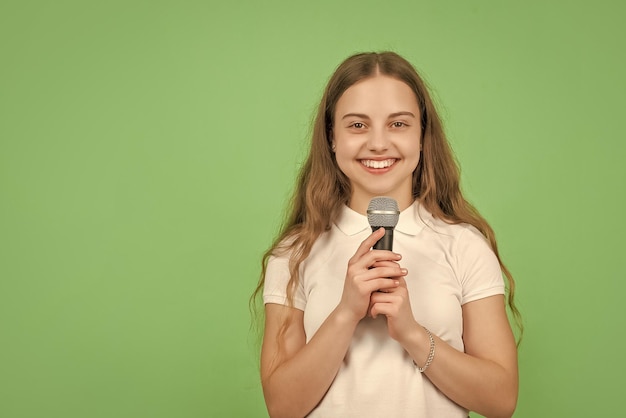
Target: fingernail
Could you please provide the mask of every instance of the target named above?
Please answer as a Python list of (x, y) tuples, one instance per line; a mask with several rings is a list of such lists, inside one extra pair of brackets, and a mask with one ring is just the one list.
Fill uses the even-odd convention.
[(401, 271), (405, 276), (408, 272), (408, 270), (406, 268), (402, 268)]

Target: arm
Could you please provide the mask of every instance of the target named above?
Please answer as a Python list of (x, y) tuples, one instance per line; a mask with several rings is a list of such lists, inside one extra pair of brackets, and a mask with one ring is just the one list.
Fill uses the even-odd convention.
[(515, 341), (506, 315), (504, 299), (501, 294), (463, 304), (464, 339), (465, 353), (459, 352), (441, 340), (437, 339), (440, 361), (438, 366), (426, 371), (428, 378), (449, 397), (467, 408), (489, 417), (511, 417), (517, 404), (518, 383), (517, 351)]
[[(465, 352), (460, 352), (434, 335), (436, 349), (433, 362), (425, 373), (434, 385), (453, 401), (468, 409), (489, 417), (511, 417), (517, 403), (518, 385), (517, 352), (513, 335), (507, 318), (502, 294), (463, 304), (464, 340)], [(372, 315), (383, 314), (387, 315), (390, 336), (399, 341), (418, 365), (423, 366), (428, 357), (430, 345), (427, 333), (413, 318), (405, 282), (401, 278), (401, 286), (387, 294), (377, 293), (372, 295)]]
[[(330, 386), (339, 368), (347, 350), (358, 321), (355, 321), (337, 309), (331, 313), (310, 342), (307, 345), (303, 324), (303, 311), (276, 304), (266, 304), (266, 321), (261, 360), (261, 376), (267, 408), (271, 417), (297, 417), (304, 416), (316, 406)], [(278, 334), (282, 324), (287, 315), (290, 322), (281, 340)]]
[[(400, 282), (386, 278), (405, 274), (394, 260), (399, 260), (400, 256), (388, 251), (369, 251), (375, 242), (383, 236), (385, 230), (381, 228), (372, 234), (363, 242), (349, 262), (341, 301), (307, 344), (303, 322), (304, 314), (301, 310), (277, 304), (267, 304), (264, 337), (261, 356), (261, 376), (266, 404), (271, 417), (298, 417), (307, 415), (321, 400), (333, 381), (349, 347), (358, 322), (366, 315), (369, 307), (371, 293), (379, 289), (392, 289), (398, 286)], [(283, 324), (287, 325), (281, 335)]]

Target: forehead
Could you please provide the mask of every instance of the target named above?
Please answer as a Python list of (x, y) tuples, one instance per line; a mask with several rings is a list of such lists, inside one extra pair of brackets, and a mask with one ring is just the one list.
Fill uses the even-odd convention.
[(419, 112), (417, 98), (411, 88), (404, 82), (395, 78), (383, 75), (378, 75), (360, 81), (349, 87), (338, 100), (336, 108), (336, 114), (338, 115), (349, 112), (369, 113), (391, 113), (401, 111), (411, 111), (418, 115)]

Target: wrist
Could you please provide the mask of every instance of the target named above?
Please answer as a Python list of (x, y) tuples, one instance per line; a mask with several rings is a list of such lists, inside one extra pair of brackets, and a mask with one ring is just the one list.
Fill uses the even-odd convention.
[(418, 348), (424, 346), (424, 344), (428, 344), (428, 337), (424, 330), (424, 327), (420, 325), (417, 321), (414, 321), (409, 331), (407, 332), (399, 333), (402, 339), (397, 341), (409, 352), (414, 352)]
[(435, 354), (435, 342), (434, 335), (425, 327), (417, 323), (411, 332), (406, 334), (406, 340), (400, 343), (413, 359), (413, 362), (418, 370), (422, 373), (426, 371), (433, 361)]
[(338, 324), (345, 326), (350, 326), (355, 327), (360, 322), (361, 318), (355, 315), (351, 310), (343, 308), (340, 303), (333, 311), (331, 315)]
[(435, 341), (433, 336), (431, 332), (427, 328), (423, 327), (428, 337), (428, 355), (425, 362), (421, 367), (414, 361), (414, 362), (418, 369), (419, 373), (424, 373), (428, 368), (431, 364), (434, 358), (435, 352)]

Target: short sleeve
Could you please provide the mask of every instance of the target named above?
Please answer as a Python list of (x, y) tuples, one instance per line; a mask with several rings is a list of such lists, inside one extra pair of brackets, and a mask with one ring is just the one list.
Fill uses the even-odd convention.
[[(287, 286), (290, 279), (289, 268), (289, 257), (275, 257), (273, 256), (269, 258), (266, 270), (263, 296), (264, 304), (273, 303), (283, 305), (288, 305), (287, 298)], [(302, 282), (301, 280), (295, 291), (294, 296), (293, 306), (300, 310), (304, 310), (306, 303)]]
[(462, 297), (461, 304), (463, 304), (494, 295), (505, 293), (505, 287), (499, 262), (493, 251), (490, 247), (485, 237), (474, 227), (468, 225), (465, 230), (459, 237), (457, 244), (456, 258), (457, 262), (457, 275), (462, 287)]

